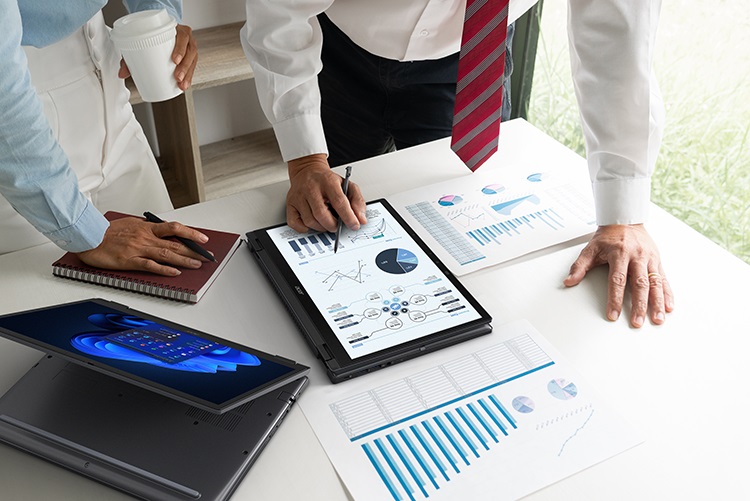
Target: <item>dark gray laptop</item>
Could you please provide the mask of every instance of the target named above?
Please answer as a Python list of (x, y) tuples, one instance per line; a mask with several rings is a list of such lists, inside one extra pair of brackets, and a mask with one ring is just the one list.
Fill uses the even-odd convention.
[(68, 361), (58, 356), (46, 355), (0, 399), (0, 441), (11, 445), (135, 496), (150, 500), (225, 500), (229, 498), (276, 430), (308, 381), (305, 376), (221, 414), (207, 411)]

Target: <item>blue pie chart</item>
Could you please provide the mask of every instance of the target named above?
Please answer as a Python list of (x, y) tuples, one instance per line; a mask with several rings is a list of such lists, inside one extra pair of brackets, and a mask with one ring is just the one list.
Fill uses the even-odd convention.
[(513, 399), (512, 404), (513, 408), (517, 411), (525, 414), (530, 413), (534, 410), (535, 406), (533, 400), (528, 397), (524, 396), (519, 396)]
[(562, 400), (568, 400), (576, 397), (578, 390), (575, 384), (562, 378), (550, 380), (547, 387), (547, 388), (551, 395), (556, 398)]
[(405, 249), (394, 248), (381, 251), (376, 258), (376, 265), (383, 271), (390, 274), (404, 274), (412, 271), (418, 266), (418, 258), (410, 251)]

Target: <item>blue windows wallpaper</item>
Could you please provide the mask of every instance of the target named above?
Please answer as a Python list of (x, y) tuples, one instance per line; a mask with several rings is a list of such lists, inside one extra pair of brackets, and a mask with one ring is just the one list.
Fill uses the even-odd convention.
[(102, 330), (98, 332), (88, 332), (74, 336), (71, 340), (72, 346), (82, 352), (94, 356), (149, 364), (173, 370), (215, 373), (219, 371), (236, 371), (238, 366), (258, 366), (261, 362), (256, 356), (177, 330), (162, 325), (152, 321), (134, 316), (117, 313), (104, 314), (97, 313), (89, 316), (88, 321)]
[(78, 359), (87, 358), (143, 380), (150, 381), (217, 405), (221, 405), (288, 374), (296, 369), (224, 344), (144, 318), (127, 314), (92, 301), (84, 301), (4, 317), (0, 318), (0, 328), (66, 352)]

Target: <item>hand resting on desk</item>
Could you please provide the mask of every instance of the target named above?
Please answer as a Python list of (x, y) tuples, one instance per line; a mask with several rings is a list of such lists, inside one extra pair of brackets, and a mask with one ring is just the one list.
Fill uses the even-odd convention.
[(203, 244), (209, 239), (203, 234), (178, 222), (150, 223), (138, 218), (129, 217), (111, 221), (102, 241), (96, 248), (78, 253), (78, 257), (86, 264), (100, 268), (107, 269), (145, 271), (168, 276), (180, 275), (180, 270), (169, 265), (179, 266), (185, 268), (200, 268), (206, 259), (193, 252), (180, 242), (165, 239), (165, 237), (174, 236), (183, 237)]
[(657, 246), (641, 224), (600, 226), (572, 266), (569, 274), (564, 281), (564, 285), (571, 287), (581, 282), (588, 271), (597, 266), (605, 264), (609, 264), (608, 285), (607, 318), (612, 321), (618, 318), (622, 310), (626, 287), (630, 285), (632, 300), (630, 322), (633, 327), (639, 328), (643, 325), (649, 311), (651, 320), (654, 324), (663, 324), (666, 314), (674, 309), (674, 296), (663, 269)]

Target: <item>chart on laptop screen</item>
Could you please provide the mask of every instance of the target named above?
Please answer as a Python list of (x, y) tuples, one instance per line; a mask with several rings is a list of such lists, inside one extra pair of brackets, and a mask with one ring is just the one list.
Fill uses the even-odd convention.
[(354, 359), (375, 352), (480, 318), (479, 314), (381, 203), (368, 204), (366, 216), (368, 222), (357, 230), (342, 229), (338, 252), (333, 252), (335, 235), (327, 232), (301, 234), (286, 226), (268, 230), (269, 235), (312, 299), (350, 358)]

